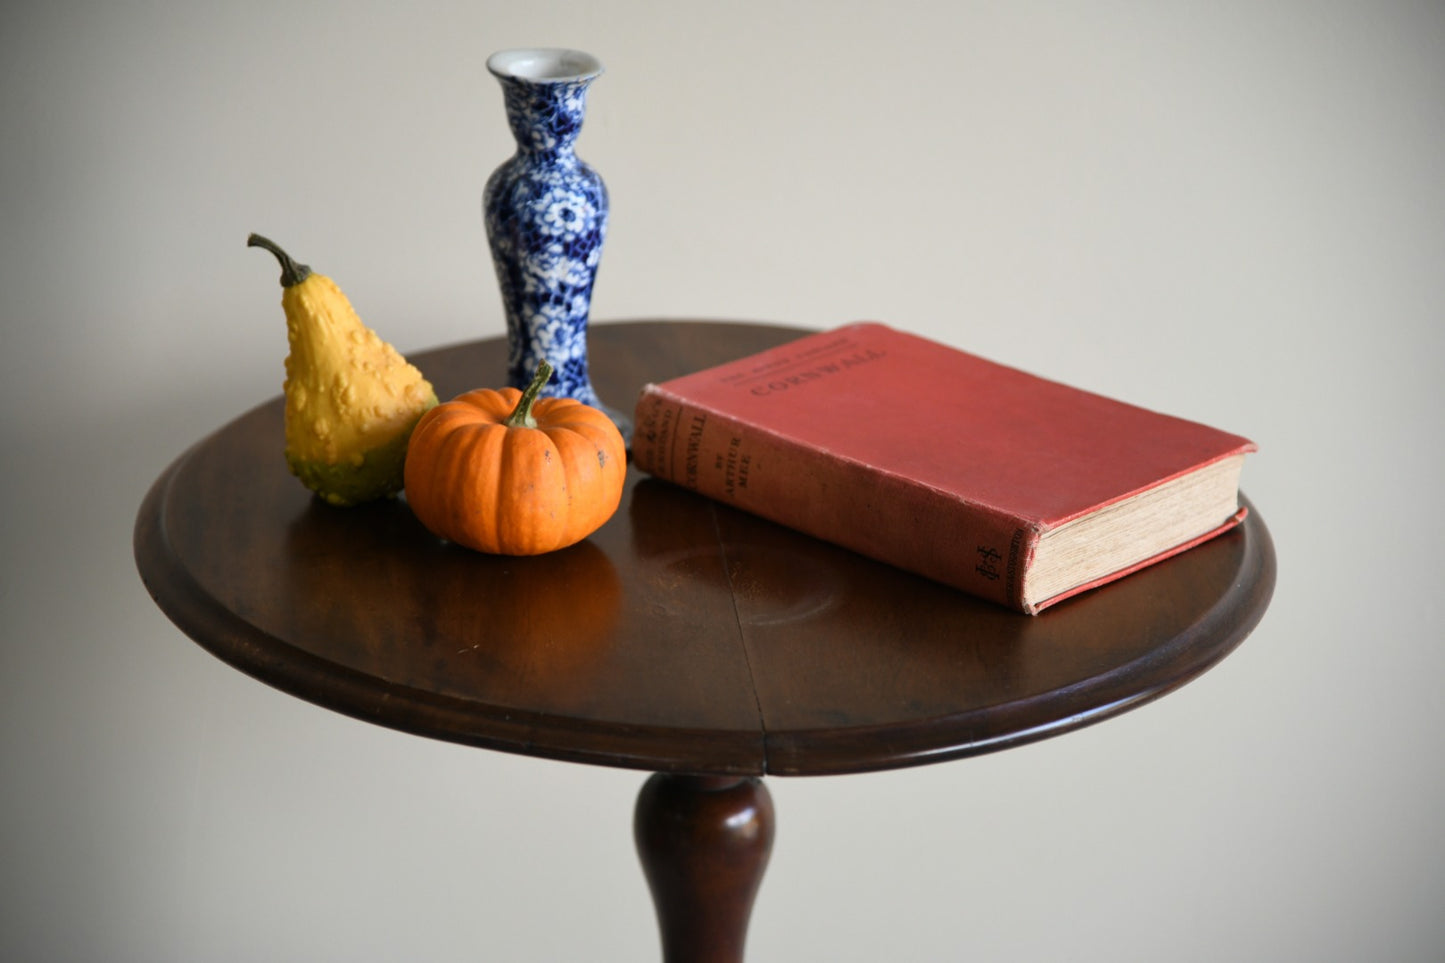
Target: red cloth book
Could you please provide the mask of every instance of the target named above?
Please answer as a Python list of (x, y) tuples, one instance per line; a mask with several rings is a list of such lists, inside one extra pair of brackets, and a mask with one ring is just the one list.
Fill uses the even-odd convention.
[(1032, 615), (1078, 593), (1131, 573), (1224, 532), (1243, 519), (1237, 486), (1245, 454), (1257, 449), (1248, 439), (1038, 377), (881, 324), (862, 323), (808, 336), (762, 353), (644, 388), (637, 402), (633, 458), (639, 469), (768, 519)]

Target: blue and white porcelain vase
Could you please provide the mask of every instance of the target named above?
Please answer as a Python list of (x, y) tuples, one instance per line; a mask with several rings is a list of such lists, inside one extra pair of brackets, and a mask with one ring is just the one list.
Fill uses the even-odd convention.
[(482, 210), (505, 309), (509, 343), (508, 384), (523, 389), (532, 381), (539, 360), (546, 359), (555, 370), (551, 382), (542, 390), (544, 396), (573, 398), (608, 412), (630, 444), (630, 419), (602, 404), (589, 380), (587, 334), (593, 286), (607, 229), (608, 195), (600, 175), (575, 155), (574, 143), (584, 120), (588, 87), (604, 71), (601, 63), (590, 54), (574, 50), (539, 48), (501, 51), (488, 58), (487, 68), (501, 83), (508, 120), (518, 151), (492, 174), (485, 186)]

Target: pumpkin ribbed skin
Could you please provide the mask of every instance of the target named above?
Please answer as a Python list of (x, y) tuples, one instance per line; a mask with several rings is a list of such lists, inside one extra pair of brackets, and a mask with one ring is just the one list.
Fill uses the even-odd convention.
[(511, 387), (470, 391), (430, 410), (418, 422), (410, 438), (405, 467), (405, 495), (417, 519), (434, 534), (481, 552), (509, 555), (535, 555), (563, 548), (587, 537), (613, 516), (620, 502), (626, 471), (626, 448), (620, 432), (605, 413), (572, 399), (542, 398), (530, 403), (535, 427), (508, 424), (524, 394)]

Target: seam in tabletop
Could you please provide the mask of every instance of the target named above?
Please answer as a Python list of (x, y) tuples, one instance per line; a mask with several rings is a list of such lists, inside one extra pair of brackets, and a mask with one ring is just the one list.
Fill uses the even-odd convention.
[(709, 513), (719, 554), (728, 588), (736, 627), (755, 707), (761, 739), (761, 769), (763, 776), (770, 772), (769, 735), (759, 693), (759, 689), (752, 664), (745, 631), (738, 604), (737, 590), (733, 580), (733, 574), (727, 549), (722, 533), (716, 505), (709, 505)]

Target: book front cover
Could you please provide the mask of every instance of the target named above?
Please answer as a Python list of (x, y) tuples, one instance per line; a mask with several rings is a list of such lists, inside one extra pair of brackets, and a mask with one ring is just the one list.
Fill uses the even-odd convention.
[(669, 381), (662, 389), (697, 406), (728, 414), (746, 424), (969, 500), (1042, 528), (1052, 527), (1225, 456), (1255, 449), (1248, 439), (1048, 380), (880, 324), (862, 323), (807, 337), (752, 357)]

